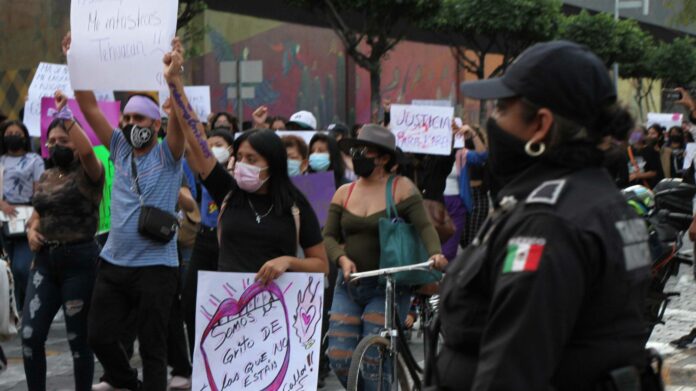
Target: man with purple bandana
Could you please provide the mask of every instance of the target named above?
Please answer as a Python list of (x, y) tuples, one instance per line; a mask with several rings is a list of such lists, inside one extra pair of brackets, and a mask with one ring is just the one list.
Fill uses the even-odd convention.
[[(104, 146), (109, 148), (114, 167), (114, 174), (111, 204), (111, 232), (101, 253), (88, 324), (89, 344), (104, 368), (103, 382), (94, 386), (93, 390), (127, 389), (132, 390), (167, 390), (167, 326), (177, 290), (178, 276), (178, 261), (175, 238), (166, 243), (157, 242), (139, 233), (138, 222), (143, 205), (154, 207), (174, 215), (182, 174), (182, 158), (185, 143), (183, 135), (177, 123), (170, 123), (167, 136), (160, 144), (157, 140), (157, 131), (161, 125), (159, 106), (147, 95), (135, 95), (130, 98), (123, 111), (123, 129), (112, 129), (99, 109), (94, 94), (90, 91), (75, 91), (75, 96), (85, 117)], [(140, 342), (140, 353), (143, 364), (143, 382), (138, 381), (137, 370), (131, 367), (124, 347), (120, 340), (125, 328), (130, 325), (129, 316), (134, 310), (136, 314), (135, 331)], [(172, 72), (170, 62), (164, 66), (164, 73)], [(64, 51), (70, 47), (68, 36), (64, 42)], [(180, 50), (178, 42), (173, 50)]]

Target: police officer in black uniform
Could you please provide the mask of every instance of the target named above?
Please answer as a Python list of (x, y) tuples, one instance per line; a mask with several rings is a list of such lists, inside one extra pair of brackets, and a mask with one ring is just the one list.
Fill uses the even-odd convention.
[(449, 267), (441, 289), (439, 330), (443, 343), (429, 375), (434, 389), (487, 391), (492, 390), (555, 390), (654, 389), (640, 384), (642, 375), (657, 387), (655, 374), (646, 369), (644, 304), (649, 278), (650, 257), (646, 225), (633, 214), (602, 165), (603, 154), (596, 147), (607, 134), (623, 140), (634, 123), (629, 114), (617, 104), (614, 86), (602, 61), (585, 47), (564, 40), (538, 44), (524, 51), (502, 78), (462, 84), (463, 95), (479, 99), (497, 99), (496, 107), (487, 124), (490, 152), (489, 166), (494, 184), (492, 194), (496, 208), (473, 242)]

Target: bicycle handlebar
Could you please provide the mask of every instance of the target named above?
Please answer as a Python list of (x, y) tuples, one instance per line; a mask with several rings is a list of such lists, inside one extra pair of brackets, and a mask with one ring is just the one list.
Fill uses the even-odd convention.
[(430, 260), (422, 263), (405, 266), (396, 267), (380, 269), (365, 272), (357, 273), (350, 273), (350, 282), (354, 282), (360, 279), (370, 277), (380, 276), (387, 275), (391, 275), (399, 272), (420, 270), (425, 271), (429, 270), (434, 264), (434, 260)]

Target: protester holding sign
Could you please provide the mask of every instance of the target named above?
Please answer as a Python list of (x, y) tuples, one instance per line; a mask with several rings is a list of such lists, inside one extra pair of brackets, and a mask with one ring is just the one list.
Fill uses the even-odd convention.
[(66, 314), (65, 321), (67, 332), (72, 336), (68, 340), (73, 356), (73, 360), (76, 390), (91, 390), (94, 368), (94, 357), (87, 343), (87, 318), (96, 272), (96, 262), (99, 250), (94, 238), (99, 224), (99, 209), (104, 181), (104, 168), (94, 152), (88, 137), (67, 106), (67, 97), (58, 91), (55, 96), (57, 110), (53, 113), (54, 121), (48, 126), (47, 145), (53, 167), (45, 171), (37, 184), (33, 200), (35, 211), (27, 230), (28, 241), (35, 256), (22, 317), (22, 343), (24, 351), (24, 367), (29, 390), (46, 390), (46, 365), (45, 342), (54, 317), (62, 305)]
[[(195, 349), (195, 312), (196, 295), (198, 287), (198, 271), (216, 271), (218, 265), (219, 249), (218, 245), (217, 228), (219, 209), (206, 187), (201, 184), (200, 209), (201, 219), (200, 228), (196, 236), (194, 246), (189, 265), (186, 272), (182, 297), (182, 309), (187, 330), (189, 347), (191, 356)], [(220, 165), (226, 167), (232, 155), (232, 147), (234, 140), (226, 128), (213, 130), (207, 140), (208, 146)]]
[[(324, 245), (316, 215), (304, 196), (291, 182), (287, 172), (287, 154), (279, 137), (272, 130), (255, 130), (243, 133), (234, 143), (236, 157), (232, 176), (216, 159), (208, 147), (203, 127), (195, 113), (190, 110), (180, 75), (176, 75), (169, 80), (177, 121), (187, 127), (185, 134), (190, 148), (189, 161), (193, 169), (200, 173), (203, 183), (221, 209), (218, 227), (220, 254), (218, 261), (218, 271), (256, 272), (256, 279), (267, 283), (277, 278), (286, 271), (328, 273), (328, 265)], [(301, 247), (306, 258), (300, 259), (295, 256)]]
[[(177, 121), (170, 121), (167, 137), (158, 144), (155, 131), (160, 127), (160, 113), (158, 105), (148, 97), (134, 94), (124, 108), (124, 119), (128, 124), (122, 129), (113, 130), (98, 107), (93, 93), (89, 91), (76, 91), (75, 95), (82, 111), (103, 145), (108, 146), (115, 168), (112, 196), (112, 227), (106, 244), (101, 253), (92, 306), (89, 316), (89, 343), (105, 369), (104, 382), (94, 387), (98, 390), (115, 388), (140, 389), (137, 371), (131, 367), (120, 339), (131, 311), (138, 313), (136, 325), (143, 365), (143, 389), (157, 391), (167, 389), (167, 353), (166, 332), (178, 282), (178, 261), (175, 236), (171, 228), (176, 226), (175, 208), (182, 175), (181, 161), (185, 143)], [(176, 40), (172, 42), (173, 51), (164, 55), (164, 77), (168, 79), (180, 71), (182, 59), (180, 43)], [(64, 41), (64, 53), (70, 49), (70, 39), (68, 35)], [(70, 58), (73, 64), (80, 60), (75, 56)]]
[(32, 256), (25, 232), (25, 223), (31, 212), (21, 213), (20, 207), (30, 205), (35, 187), (45, 169), (43, 160), (38, 154), (31, 152), (30, 137), (28, 130), (22, 122), (16, 121), (7, 121), (0, 125), (0, 184), (2, 191), (0, 202), (3, 224), (2, 239), (4, 248), (9, 257), (15, 285), (15, 295), (18, 308), (23, 308)]

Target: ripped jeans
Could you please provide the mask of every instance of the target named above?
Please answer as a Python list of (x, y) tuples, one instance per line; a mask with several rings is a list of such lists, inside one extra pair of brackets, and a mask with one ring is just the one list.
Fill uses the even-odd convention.
[(37, 253), (29, 276), (26, 299), (22, 314), (22, 326), (21, 331), (24, 367), (29, 391), (46, 390), (46, 362), (45, 343), (52, 322), (60, 307), (63, 306), (68, 341), (72, 352), (75, 383), (75, 390), (91, 390), (94, 368), (94, 356), (87, 343), (87, 316), (96, 274), (96, 265), (99, 249), (94, 240), (82, 243), (53, 247), (45, 246)]
[[(328, 355), (331, 367), (342, 385), (346, 388), (348, 372), (350, 367), (352, 355), (361, 339), (366, 336), (378, 334), (384, 327), (385, 299), (385, 287), (379, 284), (377, 277), (361, 279), (357, 284), (345, 284), (342, 272), (340, 268), (335, 288), (330, 318), (330, 325), (327, 335), (329, 342)], [(409, 289), (397, 288), (395, 302), (401, 323), (405, 320), (409, 309), (411, 294)], [(369, 365), (360, 372), (366, 375), (362, 380), (362, 385), (358, 390), (376, 390), (378, 386), (375, 378), (370, 379), (370, 375), (378, 376), (378, 365)], [(378, 350), (374, 348), (367, 352), (365, 357), (367, 362), (376, 362)], [(390, 374), (391, 363), (386, 359), (383, 366), (386, 374)], [(389, 389), (390, 380), (386, 377), (381, 389), (385, 391)]]

